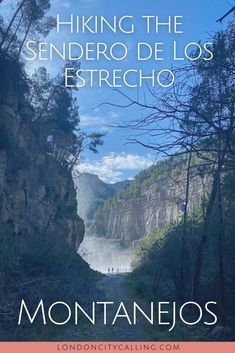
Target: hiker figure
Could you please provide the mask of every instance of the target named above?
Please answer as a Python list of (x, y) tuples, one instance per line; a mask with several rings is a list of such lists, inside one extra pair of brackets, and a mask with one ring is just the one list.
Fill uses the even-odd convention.
[(112, 266), (112, 274), (114, 272), (114, 268)]
[(108, 268), (108, 273), (110, 273), (110, 268)]

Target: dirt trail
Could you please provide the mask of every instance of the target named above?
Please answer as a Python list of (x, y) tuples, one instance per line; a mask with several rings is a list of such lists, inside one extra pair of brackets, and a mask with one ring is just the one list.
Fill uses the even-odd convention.
[(125, 306), (130, 317), (132, 316), (134, 299), (129, 297), (128, 293), (125, 287), (125, 281), (128, 274), (117, 274), (113, 275), (107, 275), (100, 281), (99, 286), (105, 293), (106, 298), (105, 301), (115, 302), (110, 311), (110, 305), (108, 308), (107, 323), (106, 327), (103, 323), (103, 314), (98, 315), (98, 319), (95, 326), (91, 324), (73, 329), (68, 331), (68, 337), (64, 339), (71, 341), (142, 341), (146, 341), (147, 339), (141, 323), (134, 325), (129, 325), (129, 324), (126, 318), (118, 318), (116, 324), (112, 325), (111, 323), (113, 319), (120, 302), (124, 302)]

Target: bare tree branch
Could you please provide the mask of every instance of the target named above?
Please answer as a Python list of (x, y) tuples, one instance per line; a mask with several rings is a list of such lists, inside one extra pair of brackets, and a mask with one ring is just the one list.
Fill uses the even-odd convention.
[(235, 12), (235, 6), (233, 6), (227, 13), (216, 21), (216, 22), (220, 22), (222, 25), (223, 20), (227, 17), (233, 12)]

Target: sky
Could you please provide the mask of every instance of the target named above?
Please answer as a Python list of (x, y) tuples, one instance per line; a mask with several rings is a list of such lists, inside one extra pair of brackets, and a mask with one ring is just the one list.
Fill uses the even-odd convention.
[[(71, 13), (80, 16), (103, 16), (109, 20), (113, 17), (134, 16), (135, 33), (131, 34), (118, 33), (114, 34), (107, 30), (103, 34), (79, 33), (70, 34), (69, 28), (62, 29), (59, 35), (54, 29), (47, 38), (43, 39), (43, 42), (51, 42), (57, 46), (61, 46), (61, 42), (78, 42), (83, 45), (88, 42), (104, 42), (110, 45), (115, 42), (124, 42), (128, 48), (128, 57), (122, 61), (107, 60), (93, 61), (88, 61), (83, 58), (81, 60), (81, 68), (86, 69), (90, 68), (111, 70), (118, 69), (125, 71), (129, 69), (143, 69), (145, 73), (149, 73), (153, 69), (157, 71), (165, 68), (169, 69), (176, 64), (172, 59), (172, 41), (176, 40), (179, 54), (183, 53), (183, 49), (188, 42), (206, 42), (216, 30), (226, 28), (226, 21), (221, 25), (215, 21), (228, 11), (234, 4), (234, 0), (205, 0), (201, 1), (195, 0), (117, 0), (51, 0), (51, 14), (55, 17), (58, 13), (63, 21), (69, 20)], [(120, 108), (101, 103), (109, 102), (121, 105), (126, 103), (125, 99), (116, 91), (109, 87), (101, 86), (100, 88), (96, 81), (93, 88), (86, 86), (78, 91), (77, 96), (80, 108), (80, 120), (81, 128), (87, 132), (100, 131), (108, 133), (104, 139), (104, 145), (99, 150), (97, 155), (87, 151), (82, 156), (78, 170), (82, 172), (96, 173), (103, 181), (111, 183), (126, 179), (130, 179), (140, 171), (147, 168), (157, 161), (157, 156), (153, 152), (135, 144), (127, 144), (128, 139), (132, 133), (125, 129), (112, 126), (140, 118), (145, 114), (143, 109), (132, 107), (128, 109)], [(147, 15), (159, 16), (163, 23), (169, 16), (183, 16), (182, 34), (167, 33), (166, 27), (155, 34), (153, 23), (151, 23), (151, 33), (146, 33), (142, 17)], [(141, 41), (150, 43), (165, 42), (164, 61), (159, 61), (150, 60), (146, 61), (137, 61), (135, 53), (137, 43)], [(51, 73), (55, 74), (64, 63), (57, 56), (53, 61), (31, 62), (27, 64), (29, 72), (33, 71), (36, 65), (45, 65)], [(144, 89), (138, 90), (134, 88), (123, 87), (121, 91), (131, 97), (135, 98), (144, 95)], [(149, 137), (145, 135), (145, 141), (148, 142)]]

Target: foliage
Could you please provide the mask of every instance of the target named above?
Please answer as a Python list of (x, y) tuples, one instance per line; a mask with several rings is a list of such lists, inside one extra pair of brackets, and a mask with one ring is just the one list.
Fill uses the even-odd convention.
[(49, 75), (44, 67), (39, 67), (33, 75), (30, 86), (31, 88), (29, 98), (34, 108), (34, 112), (33, 123), (40, 132), (40, 136), (42, 143), (46, 142), (48, 152), (63, 164), (67, 165), (69, 169), (73, 169), (76, 164), (79, 160), (80, 154), (87, 148), (97, 154), (97, 146), (104, 144), (101, 138), (105, 135), (102, 133), (92, 133), (88, 134), (80, 130), (79, 125), (79, 108), (77, 100), (71, 89), (65, 88), (62, 76), (60, 73), (54, 78)]
[[(183, 223), (169, 225), (162, 229), (154, 229), (140, 240), (135, 247), (133, 265), (134, 271), (132, 275), (132, 285), (137, 293), (143, 298), (153, 298), (157, 296), (159, 298), (172, 300), (178, 297), (179, 286), (180, 268), (182, 260), (180, 246), (182, 240)], [(226, 262), (225, 270), (226, 282), (226, 296), (227, 300), (226, 307), (227, 315), (230, 320), (234, 319), (231, 308), (235, 307), (232, 299), (235, 294), (235, 287), (232, 285), (235, 274), (233, 260), (231, 255), (235, 248), (234, 229), (235, 225), (233, 216), (235, 211), (234, 196), (234, 173), (229, 173), (224, 184), (223, 191), (223, 199), (225, 203), (226, 230), (225, 231), (224, 250), (225, 258), (230, 260)], [(217, 202), (210, 218), (210, 225), (208, 231), (209, 242), (206, 245), (206, 256), (203, 261), (203, 272), (201, 284), (199, 301), (213, 300), (219, 301), (215, 290), (218, 279), (216, 273), (216, 269), (218, 269), (218, 264), (216, 252), (219, 233), (218, 229)], [(186, 300), (192, 300), (192, 294), (193, 273), (195, 264), (196, 252), (200, 239), (203, 227), (204, 219), (202, 209), (196, 209), (188, 216), (187, 227), (187, 237), (186, 241), (187, 251), (187, 255), (184, 265), (187, 270), (187, 277), (185, 291), (185, 296)], [(156, 287), (156, 277), (161, 276), (158, 284)]]
[[(63, 226), (61, 221), (62, 217), (71, 219), (71, 228), (77, 219), (76, 196), (72, 181), (72, 171), (78, 162), (81, 154), (86, 148), (96, 153), (98, 146), (102, 144), (103, 134), (94, 132), (88, 134), (79, 128), (79, 108), (75, 91), (65, 88), (61, 72), (52, 78), (45, 68), (38, 68), (31, 78), (26, 72), (24, 63), (20, 56), (24, 49), (24, 44), (30, 34), (36, 40), (48, 34), (55, 24), (54, 18), (47, 16), (50, 6), (50, 0), (21, 0), (14, 3), (14, 12), (8, 23), (0, 16), (0, 74), (1, 78), (0, 93), (0, 150), (5, 152), (8, 164), (3, 169), (3, 177), (9, 178), (14, 192), (25, 192), (36, 183), (43, 188), (50, 202), (56, 206), (52, 221)], [(55, 332), (51, 332), (50, 326), (32, 325), (17, 326), (17, 317), (20, 301), (23, 297), (33, 308), (40, 299), (45, 299), (46, 306), (62, 298), (69, 303), (76, 299), (85, 307), (97, 291), (96, 281), (101, 276), (90, 269), (77, 253), (75, 247), (76, 238), (68, 242), (68, 226), (60, 237), (52, 225), (51, 230), (39, 231), (39, 226), (35, 225), (33, 235), (25, 226), (27, 220), (22, 219), (22, 223), (19, 227), (15, 225), (15, 211), (9, 210), (8, 218), (2, 220), (0, 230), (0, 303), (1, 339), (12, 340), (50, 339), (55, 336)], [(71, 200), (62, 204), (60, 187), (57, 183), (61, 176), (67, 187), (65, 197)], [(0, 199), (7, 197), (6, 204), (11, 201), (6, 189)], [(32, 184), (25, 184), (32, 170)], [(51, 207), (45, 204), (41, 207)], [(80, 239), (83, 236), (81, 228)]]
[[(123, 190), (107, 200), (103, 207), (105, 208), (120, 200), (128, 200), (133, 197), (137, 197), (141, 196), (141, 192), (142, 188), (147, 187), (154, 184), (156, 188), (166, 179), (172, 178), (173, 179), (181, 174), (186, 169), (187, 157), (186, 152), (184, 155), (176, 156), (166, 159), (162, 160), (158, 162), (154, 165), (136, 175), (130, 185), (124, 188)], [(194, 163), (202, 163), (202, 161), (197, 160), (195, 156)]]
[[(27, 302), (28, 307), (33, 310), (42, 298), (46, 306), (62, 299), (69, 304), (73, 305), (75, 297), (85, 308), (89, 303), (93, 294), (91, 290), (96, 291), (94, 284), (96, 280), (100, 278), (99, 274), (91, 271), (86, 263), (78, 256), (70, 246), (65, 244), (63, 239), (55, 239), (54, 234), (35, 234), (30, 237), (22, 237), (20, 240), (12, 235), (9, 243), (9, 234), (6, 229), (1, 229), (0, 258), (1, 297), (0, 301), (1, 319), (1, 339), (10, 340), (22, 340), (43, 339), (48, 340), (55, 335), (55, 331), (53, 331), (49, 324), (45, 327), (39, 324), (31, 325), (30, 324), (17, 327), (17, 316), (19, 312), (19, 304), (22, 298)], [(61, 334), (60, 329), (56, 334)]]
[(54, 18), (46, 15), (50, 8), (50, 0), (20, 0), (22, 1), (17, 1), (12, 18), (10, 20), (8, 25), (5, 25), (4, 21), (2, 21), (2, 29), (0, 37), (0, 47), (3, 52), (13, 57), (19, 58), (21, 53), (23, 49), (24, 44), (30, 34), (33, 36), (34, 40), (38, 40), (42, 36), (44, 37), (48, 35), (52, 28), (56, 26), (56, 22)]
[[(182, 223), (175, 227), (166, 234), (163, 248), (158, 241), (142, 252), (147, 256), (136, 261), (142, 263), (143, 277), (153, 268), (157, 268), (156, 278), (148, 274), (150, 288), (155, 288), (160, 279), (164, 276), (163, 290), (167, 296), (166, 289), (169, 295), (183, 302), (187, 298), (200, 301), (209, 298), (214, 298), (218, 301), (220, 323), (226, 324), (226, 315), (230, 315), (228, 303), (234, 308), (228, 288), (234, 277), (234, 271), (228, 263), (227, 259), (229, 254), (228, 243), (234, 250), (234, 225), (231, 220), (234, 209), (234, 193), (225, 195), (225, 188), (228, 178), (233, 178), (235, 159), (235, 121), (234, 117), (235, 103), (234, 58), (235, 48), (234, 44), (235, 32), (234, 23), (230, 23), (225, 31), (219, 31), (213, 35), (211, 49), (214, 56), (214, 60), (196, 60), (174, 70), (177, 78), (173, 87), (163, 92), (157, 89), (150, 92), (155, 101), (152, 105), (141, 101), (135, 101), (125, 96), (131, 105), (137, 105), (147, 113), (138, 120), (126, 125), (129, 129), (149, 132), (149, 141), (147, 145), (141, 139), (142, 134), (130, 140), (164, 155), (172, 157), (185, 155), (189, 155), (185, 168), (187, 176), (185, 186), (185, 203)], [(195, 215), (188, 215), (189, 191), (192, 185), (193, 174), (210, 174), (211, 182), (211, 189), (206, 203), (203, 208), (203, 216), (196, 227), (191, 224), (196, 220)], [(231, 182), (228, 188), (234, 190)], [(157, 173), (153, 178), (158, 181)], [(145, 257), (149, 268), (144, 262)], [(161, 140), (155, 137), (161, 135)], [(230, 290), (234, 294), (234, 287)], [(230, 208), (226, 207), (230, 202)]]

